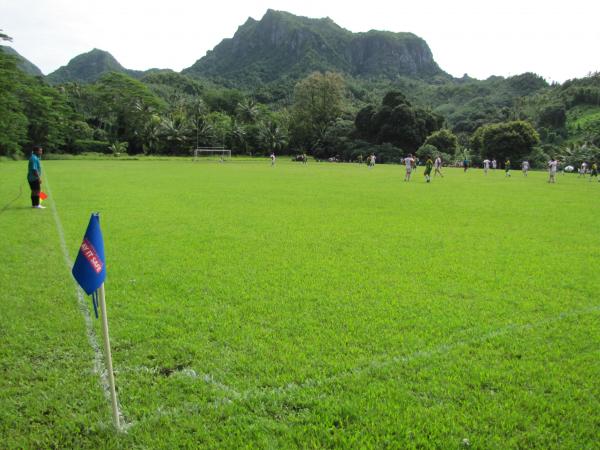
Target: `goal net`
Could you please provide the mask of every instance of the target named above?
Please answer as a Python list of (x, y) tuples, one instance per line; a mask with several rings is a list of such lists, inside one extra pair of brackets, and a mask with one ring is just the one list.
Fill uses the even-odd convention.
[(227, 161), (231, 159), (231, 150), (220, 147), (200, 147), (195, 149), (194, 150), (194, 155), (193, 162), (206, 161), (214, 161), (223, 162)]

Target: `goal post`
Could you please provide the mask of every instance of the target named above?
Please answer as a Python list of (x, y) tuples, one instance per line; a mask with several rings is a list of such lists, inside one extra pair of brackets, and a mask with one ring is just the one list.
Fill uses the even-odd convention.
[(231, 150), (223, 147), (198, 147), (193, 150), (193, 156), (194, 154), (193, 162), (208, 161), (214, 161), (223, 162), (231, 160)]

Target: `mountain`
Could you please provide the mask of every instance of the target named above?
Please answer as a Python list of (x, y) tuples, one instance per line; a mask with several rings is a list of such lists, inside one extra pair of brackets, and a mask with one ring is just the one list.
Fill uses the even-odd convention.
[(66, 65), (49, 74), (46, 78), (49, 83), (56, 84), (75, 81), (78, 82), (94, 82), (104, 74), (112, 71), (126, 74), (136, 78), (141, 78), (145, 72), (126, 69), (109, 53), (105, 51), (97, 49), (93, 49), (92, 51), (79, 55), (74, 58)]
[(30, 75), (35, 76), (43, 76), (42, 71), (35, 65), (21, 55), (15, 50), (11, 47), (7, 46), (0, 46), (0, 49), (7, 54), (17, 57), (19, 61), (17, 65), (22, 71)]
[(268, 10), (260, 21), (249, 18), (236, 32), (232, 38), (224, 40), (202, 58), (181, 73), (189, 75), (208, 78), (221, 83), (249, 87), (284, 79), (297, 80), (314, 71), (336, 71), (360, 78), (384, 78), (393, 79), (399, 75), (430, 81), (437, 79), (452, 79), (436, 63), (426, 42), (412, 33), (398, 33), (374, 30), (364, 33), (353, 33), (337, 25), (330, 18), (316, 19), (296, 16), (286, 12)]

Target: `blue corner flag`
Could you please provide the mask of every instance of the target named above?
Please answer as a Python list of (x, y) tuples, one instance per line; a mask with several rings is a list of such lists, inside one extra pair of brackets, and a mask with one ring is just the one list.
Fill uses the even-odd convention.
[(99, 214), (93, 213), (86, 231), (72, 270), (72, 274), (83, 290), (89, 295), (93, 295), (94, 307), (97, 318), (97, 299), (95, 294), (97, 290), (103, 283), (106, 277), (106, 270), (103, 239), (99, 222)]

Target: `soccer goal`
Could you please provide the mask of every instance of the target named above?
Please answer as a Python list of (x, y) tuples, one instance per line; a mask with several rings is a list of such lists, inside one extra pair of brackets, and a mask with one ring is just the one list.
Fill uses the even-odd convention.
[(220, 147), (200, 147), (195, 149), (194, 150), (194, 155), (193, 162), (206, 161), (214, 161), (223, 162), (227, 161), (231, 159), (231, 150)]

